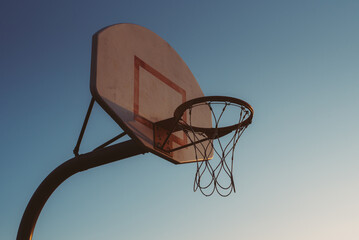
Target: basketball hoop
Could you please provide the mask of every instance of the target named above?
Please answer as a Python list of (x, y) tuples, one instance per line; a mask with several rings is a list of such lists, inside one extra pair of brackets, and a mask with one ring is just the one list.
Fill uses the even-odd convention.
[[(194, 191), (200, 190), (206, 196), (212, 195), (215, 191), (222, 196), (228, 196), (233, 190), (235, 193), (235, 185), (233, 179), (233, 169), (234, 151), (239, 139), (247, 127), (251, 123), (253, 116), (253, 108), (246, 102), (236, 98), (221, 96), (210, 96), (192, 99), (178, 106), (174, 113), (174, 118), (167, 120), (167, 124), (160, 124), (162, 127), (171, 122), (172, 127), (167, 137), (162, 143), (162, 148), (171, 153), (183, 148), (193, 146), (196, 163), (196, 170), (194, 184)], [(190, 142), (183, 146), (175, 148), (165, 148), (167, 141), (173, 133), (179, 131), (183, 131)], [(201, 114), (211, 113), (212, 126), (201, 126), (199, 121)]]
[[(156, 34), (146, 28), (133, 24), (115, 24), (102, 29), (93, 34), (91, 61), (90, 87), (92, 98), (74, 150), (75, 157), (63, 163), (48, 175), (35, 191), (24, 212), (18, 231), (17, 240), (31, 240), (34, 232), (36, 222), (47, 200), (61, 183), (74, 174), (102, 165), (137, 155), (150, 152), (175, 164), (196, 162), (196, 170), (194, 184), (194, 191), (200, 190), (205, 196), (210, 196), (216, 191), (222, 196), (228, 196), (235, 188), (233, 177), (233, 169), (234, 151), (239, 139), (253, 118), (253, 109), (248, 103), (235, 98), (219, 96), (205, 97), (197, 81), (184, 61), (168, 43)], [(103, 109), (124, 131), (90, 152), (83, 154), (78, 153), (92, 109), (95, 102), (99, 104)], [(125, 135), (132, 139), (116, 144), (112, 144)]]

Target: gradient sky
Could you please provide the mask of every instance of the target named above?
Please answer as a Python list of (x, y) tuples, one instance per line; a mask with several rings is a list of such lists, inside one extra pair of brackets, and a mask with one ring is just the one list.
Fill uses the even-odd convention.
[[(45, 1), (3, 0), (0, 4), (0, 151), (0, 240), (15, 239), (23, 211), (36, 188), (53, 169), (71, 157), (90, 100), (89, 83), (92, 34), (104, 27), (116, 23), (136, 23), (152, 30), (171, 44), (186, 62), (201, 86), (205, 95), (226, 95), (240, 98), (250, 103), (255, 109), (254, 121), (242, 136), (236, 155), (235, 176), (237, 192), (226, 199), (216, 196), (207, 198), (192, 190), (195, 164), (174, 165), (151, 154), (142, 155), (80, 173), (70, 178), (57, 189), (45, 205), (35, 228), (33, 240), (94, 239), (197, 239), (216, 240), (220, 239), (273, 240), (355, 240), (359, 239), (359, 32), (359, 1), (332, 0), (290, 1), (126, 1), (119, 0), (85, 1)], [(80, 152), (87, 152), (122, 131), (96, 104)]]

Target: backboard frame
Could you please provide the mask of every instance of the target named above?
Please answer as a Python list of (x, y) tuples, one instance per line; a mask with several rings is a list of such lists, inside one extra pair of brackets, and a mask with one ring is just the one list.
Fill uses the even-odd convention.
[[(90, 90), (94, 99), (115, 122), (136, 142), (142, 147), (147, 148), (150, 152), (175, 164), (179, 164), (195, 162), (195, 158), (183, 160), (174, 159), (172, 153), (165, 152), (155, 146), (154, 135), (153, 138), (153, 147), (151, 148), (144, 143), (141, 140), (128, 125), (111, 107), (103, 98), (99, 92), (97, 86), (97, 78), (99, 42), (99, 37), (103, 31), (105, 31), (110, 28), (116, 27), (120, 25), (126, 25), (146, 29), (142, 27), (134, 24), (116, 24), (104, 28), (95, 33), (92, 38), (91, 74), (90, 79)], [(174, 82), (155, 68), (143, 60), (140, 56), (134, 55), (133, 57), (134, 93), (134, 100), (133, 104), (134, 120), (152, 129), (153, 133), (155, 130), (155, 125), (153, 124), (157, 121), (152, 122), (143, 117), (139, 114), (138, 101), (139, 97), (138, 86), (138, 79), (140, 68), (148, 72), (164, 84), (170, 87), (174, 93), (178, 95), (178, 97), (182, 99), (179, 104), (183, 103), (193, 98), (204, 96), (204, 95), (193, 75), (180, 56), (176, 53), (176, 57), (181, 60), (189, 73), (194, 80), (196, 85), (197, 93), (191, 97), (186, 94), (186, 90)], [(175, 133), (181, 137), (174, 136), (170, 140), (180, 145), (187, 145), (186, 136), (184, 133)], [(176, 52), (171, 46), (167, 43), (172, 52)], [(165, 40), (161, 39), (156, 33), (151, 32), (153, 34), (165, 42)], [(183, 151), (193, 151), (192, 149)], [(175, 108), (171, 114), (173, 115)], [(147, 28), (146, 31), (150, 31)], [(159, 120), (165, 120), (164, 118)]]

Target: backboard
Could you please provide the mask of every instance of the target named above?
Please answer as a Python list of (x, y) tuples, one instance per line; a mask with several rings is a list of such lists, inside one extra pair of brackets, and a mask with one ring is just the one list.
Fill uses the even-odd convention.
[[(93, 39), (90, 88), (92, 95), (96, 101), (120, 126), (130, 137), (145, 147), (151, 152), (176, 164), (196, 161), (195, 153), (192, 146), (170, 153), (166, 153), (154, 147), (154, 123), (173, 117), (175, 109), (181, 104), (191, 99), (203, 96), (202, 90), (186, 64), (171, 46), (159, 36), (146, 28), (133, 24), (117, 24), (105, 28), (94, 34)], [(173, 147), (180, 147), (189, 143), (185, 133), (180, 131), (172, 134), (169, 144)], [(211, 113), (208, 111), (194, 117), (191, 122), (196, 122), (203, 126), (211, 126)]]

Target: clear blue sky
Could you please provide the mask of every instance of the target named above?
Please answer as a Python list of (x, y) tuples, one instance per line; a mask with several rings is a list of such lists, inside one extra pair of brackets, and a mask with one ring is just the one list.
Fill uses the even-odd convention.
[[(35, 230), (33, 240), (94, 239), (179, 239), (314, 240), (359, 240), (359, 47), (359, 1), (353, 1), (135, 1), (43, 1), (5, 0), (0, 2), (0, 152), (0, 239), (14, 239), (24, 210), (35, 189), (52, 170), (71, 157), (90, 98), (89, 83), (92, 34), (101, 28), (111, 24), (124, 22), (135, 23), (151, 29), (171, 44), (187, 63), (206, 95), (227, 95), (243, 99), (252, 104), (255, 110), (254, 122), (244, 134), (236, 153), (235, 176), (237, 192), (226, 199), (216, 196), (207, 198), (192, 190), (195, 165), (175, 165), (150, 154), (143, 155), (90, 170), (71, 177), (55, 191), (42, 211)], [(80, 152), (89, 151), (121, 131), (100, 108), (96, 105)]]

